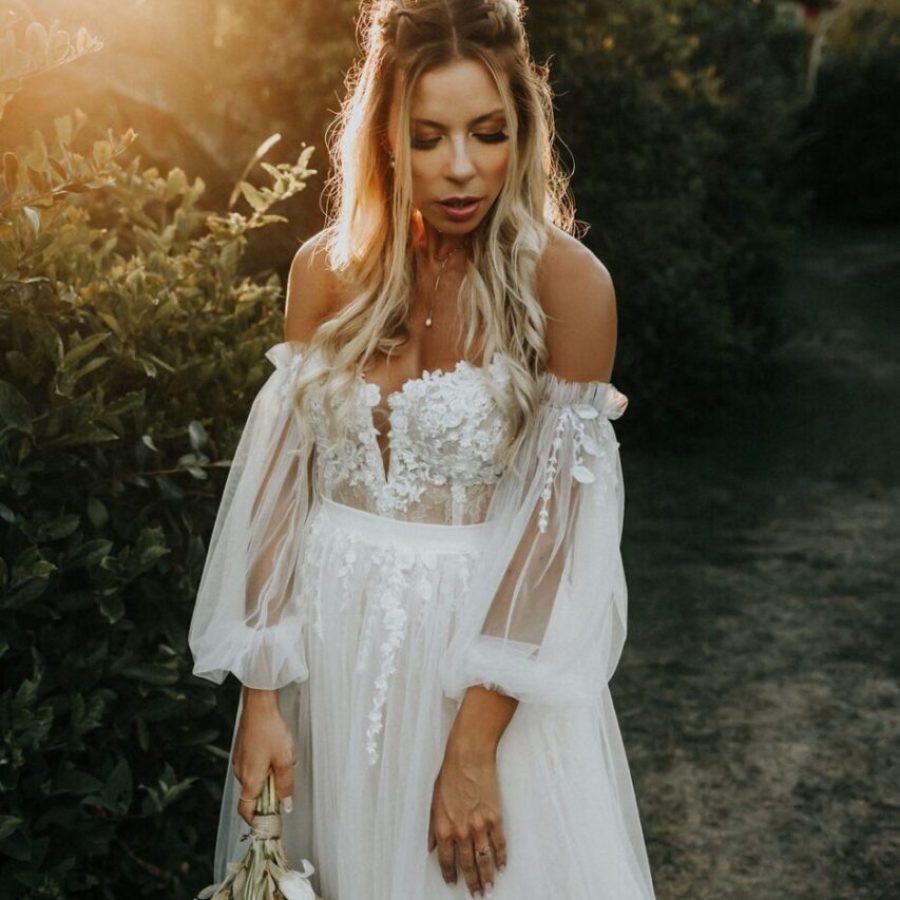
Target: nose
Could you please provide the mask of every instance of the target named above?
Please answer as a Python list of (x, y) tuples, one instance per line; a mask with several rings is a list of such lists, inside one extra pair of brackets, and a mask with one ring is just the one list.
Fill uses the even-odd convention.
[(468, 144), (466, 135), (454, 136), (450, 142), (450, 158), (448, 162), (448, 175), (451, 180), (458, 182), (465, 182), (474, 176), (476, 172)]

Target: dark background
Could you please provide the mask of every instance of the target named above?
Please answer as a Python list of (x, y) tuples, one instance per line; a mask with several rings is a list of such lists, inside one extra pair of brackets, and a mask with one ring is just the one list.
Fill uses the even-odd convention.
[[(527, 16), (535, 57), (550, 64), (563, 155), (588, 243), (613, 273), (621, 328), (613, 381), (631, 400), (617, 427), (626, 479), (625, 563), (630, 593), (630, 640), (612, 687), (630, 760), (659, 898), (893, 898), (900, 895), (897, 617), (900, 418), (900, 7), (895, 0), (807, 4), (721, 0), (535, 1)], [(354, 53), (356, 3), (213, 0), (45, 0), (0, 4), (0, 153), (0, 783), (0, 897), (189, 897), (207, 882), (237, 691), (234, 680), (219, 689), (192, 677), (185, 632), (230, 454), (253, 396), (269, 370), (262, 352), (280, 338), (284, 277), (296, 246), (321, 227), (327, 131)], [(308, 144), (313, 174), (297, 161)]]

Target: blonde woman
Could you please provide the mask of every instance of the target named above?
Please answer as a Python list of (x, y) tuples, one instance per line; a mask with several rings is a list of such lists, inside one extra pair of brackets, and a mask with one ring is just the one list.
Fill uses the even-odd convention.
[(635, 798), (608, 688), (626, 635), (626, 587), (619, 547), (625, 498), (613, 425), (628, 401), (609, 381), (616, 347), (615, 291), (607, 269), (570, 234), (571, 214), (552, 150), (552, 109), (545, 74), (531, 60), (516, 0), (383, 0), (367, 8), (363, 59), (354, 72), (334, 137), (333, 217), (327, 229), (304, 245), (291, 263), (283, 340), (266, 354), (275, 368), (255, 401), (237, 449), (210, 546), (189, 636), (198, 674), (219, 682), (231, 671), (243, 686), (217, 844), (217, 876), (239, 852), (238, 839), (269, 769), (275, 771), (289, 856), (315, 865), (314, 885), (325, 900), (444, 900), (491, 895), (496, 900), (645, 900), (654, 894)]

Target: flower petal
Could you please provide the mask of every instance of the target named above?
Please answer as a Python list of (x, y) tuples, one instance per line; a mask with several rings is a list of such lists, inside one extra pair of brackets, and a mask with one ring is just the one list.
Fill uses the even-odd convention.
[(589, 404), (578, 404), (573, 407), (575, 412), (581, 419), (593, 419), (599, 417), (599, 411), (593, 406)]
[(581, 446), (584, 451), (590, 455), (597, 455), (599, 451), (599, 448), (597, 444), (589, 435), (585, 434), (581, 440)]
[(595, 475), (590, 469), (582, 465), (575, 465), (572, 469), (572, 477), (581, 483), (591, 483), (595, 481)]
[(286, 873), (279, 879), (278, 884), (279, 889), (284, 896), (285, 900), (317, 900), (315, 893), (307, 877), (296, 870), (291, 870)]

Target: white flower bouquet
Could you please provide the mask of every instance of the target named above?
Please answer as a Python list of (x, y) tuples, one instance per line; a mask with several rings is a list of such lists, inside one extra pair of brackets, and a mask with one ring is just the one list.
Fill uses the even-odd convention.
[(315, 869), (306, 859), (302, 860), (302, 872), (289, 868), (281, 840), (281, 819), (273, 775), (270, 771), (265, 785), (256, 803), (255, 813), (248, 834), (241, 840), (250, 840), (250, 845), (242, 861), (229, 863), (227, 876), (223, 882), (209, 886), (198, 894), (196, 900), (321, 900), (315, 893), (309, 880)]

